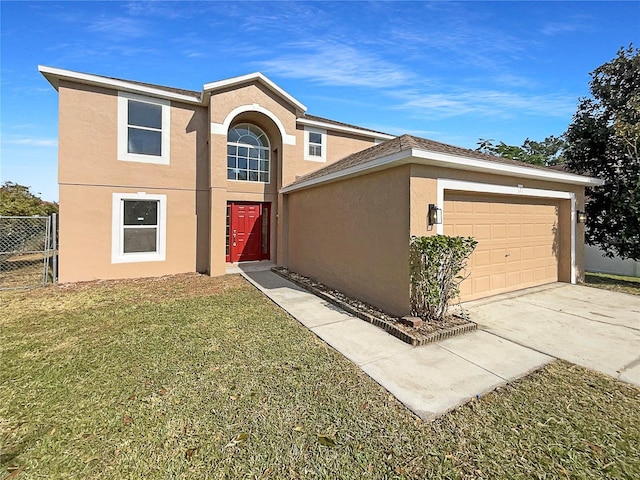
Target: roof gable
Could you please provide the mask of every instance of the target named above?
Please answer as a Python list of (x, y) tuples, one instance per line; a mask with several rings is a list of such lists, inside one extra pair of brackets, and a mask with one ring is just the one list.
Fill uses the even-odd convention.
[(301, 114), (307, 111), (307, 107), (273, 82), (260, 72), (257, 72), (240, 76), (205, 84), (203, 87), (203, 93), (212, 93), (218, 90), (240, 87), (249, 84), (257, 82), (263, 85), (278, 96), (294, 107)]
[(456, 169), (541, 179), (579, 185), (603, 185), (603, 180), (555, 170), (550, 168), (510, 159), (486, 154), (480, 152), (406, 134), (399, 137), (350, 155), (334, 163), (299, 178), (281, 189), (282, 194), (345, 178), (404, 164), (412, 163), (446, 167)]
[(296, 109), (299, 115), (304, 115), (307, 107), (259, 72), (210, 83), (204, 85), (201, 92), (194, 91), (123, 79), (44, 66), (38, 66), (38, 70), (57, 91), (61, 80), (65, 80), (83, 84), (115, 89), (175, 100), (185, 101), (189, 103), (207, 104), (210, 96), (205, 93), (212, 93), (219, 90), (237, 87), (257, 82), (263, 85)]

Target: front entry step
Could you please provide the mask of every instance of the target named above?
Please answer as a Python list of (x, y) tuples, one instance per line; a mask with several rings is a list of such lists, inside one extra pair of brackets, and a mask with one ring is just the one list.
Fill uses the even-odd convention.
[(275, 263), (267, 260), (263, 261), (244, 262), (234, 263), (227, 263), (225, 269), (225, 274), (238, 274), (244, 272), (252, 272), (270, 270), (277, 265)]

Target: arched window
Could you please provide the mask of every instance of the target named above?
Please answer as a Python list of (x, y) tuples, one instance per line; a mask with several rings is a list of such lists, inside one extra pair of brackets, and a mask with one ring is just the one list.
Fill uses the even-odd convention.
[(249, 124), (240, 124), (229, 130), (228, 134), (227, 151), (228, 167), (227, 179), (232, 180), (258, 182), (269, 183), (270, 179), (270, 147), (268, 138), (264, 132), (256, 126)]

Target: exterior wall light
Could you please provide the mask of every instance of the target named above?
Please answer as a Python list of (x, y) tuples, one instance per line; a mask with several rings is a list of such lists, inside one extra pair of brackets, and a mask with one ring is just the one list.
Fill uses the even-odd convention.
[(442, 209), (437, 207), (435, 204), (429, 204), (428, 211), (428, 225), (442, 224)]
[(577, 223), (582, 223), (582, 224), (586, 223), (587, 217), (587, 215), (585, 211), (576, 210), (576, 217)]

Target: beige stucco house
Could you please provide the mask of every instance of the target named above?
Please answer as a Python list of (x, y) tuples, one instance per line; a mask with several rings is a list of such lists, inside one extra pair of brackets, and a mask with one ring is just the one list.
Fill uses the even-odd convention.
[(201, 272), (221, 276), (229, 263), (266, 260), (312, 277), (395, 314), (409, 313), (408, 251), (410, 235), (444, 234), (474, 236), (479, 242), (461, 290), (465, 300), (557, 281), (576, 283), (583, 274), (583, 224), (576, 222), (584, 201), (584, 187), (603, 183), (596, 179), (511, 161), (408, 135), (399, 137), (307, 114), (306, 107), (259, 72), (203, 85), (202, 91), (191, 91), (41, 66), (39, 70), (59, 93), (60, 282)]

